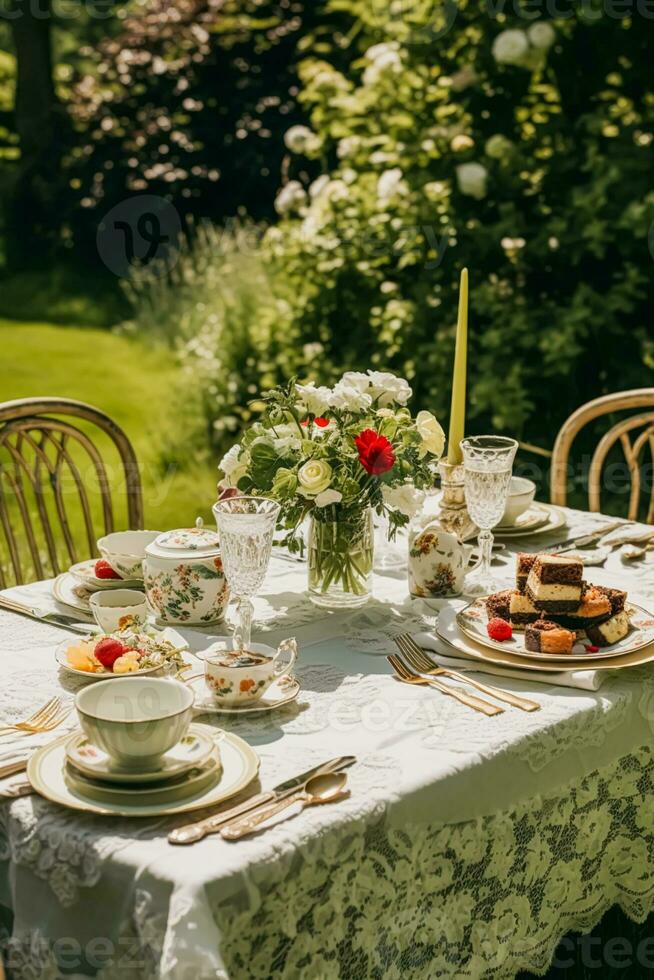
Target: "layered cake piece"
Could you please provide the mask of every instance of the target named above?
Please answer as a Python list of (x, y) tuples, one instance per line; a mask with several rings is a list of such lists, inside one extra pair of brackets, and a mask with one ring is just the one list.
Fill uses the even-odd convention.
[(616, 643), (626, 637), (629, 632), (630, 627), (629, 618), (626, 611), (623, 609), (609, 619), (587, 628), (586, 633), (589, 641), (593, 644), (599, 647), (605, 647)]
[(575, 634), (554, 622), (543, 620), (539, 620), (525, 627), (525, 649), (534, 652), (548, 654), (570, 654), (575, 640)]
[(609, 601), (611, 609), (611, 614), (614, 616), (624, 610), (627, 597), (627, 592), (622, 590), (598, 585), (593, 586), (594, 590), (607, 597)]
[(513, 592), (508, 589), (488, 596), (485, 601), (487, 611), (488, 619), (499, 618), (508, 621), (509, 619), (510, 598)]
[(532, 623), (539, 619), (541, 614), (527, 595), (519, 593), (517, 590), (510, 593), (509, 608), (509, 620), (512, 626), (517, 629), (523, 629), (527, 624)]
[(526, 593), (536, 608), (550, 614), (557, 614), (575, 612), (581, 603), (582, 589), (583, 564), (579, 559), (545, 555), (536, 557), (527, 578)]
[(516, 575), (516, 588), (519, 594), (524, 594), (527, 582), (528, 576), (535, 561), (538, 556), (534, 554), (524, 553), (517, 554)]
[(557, 616), (557, 620), (561, 625), (574, 630), (584, 630), (611, 617), (612, 613), (612, 605), (608, 596), (599, 587), (591, 586), (584, 586), (580, 604), (574, 612)]

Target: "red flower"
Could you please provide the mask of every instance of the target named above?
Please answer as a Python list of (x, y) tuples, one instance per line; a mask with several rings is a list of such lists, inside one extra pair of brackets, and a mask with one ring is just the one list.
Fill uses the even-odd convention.
[(393, 468), (395, 461), (395, 455), (392, 444), (387, 438), (371, 429), (365, 429), (354, 440), (359, 453), (359, 460), (364, 469), (371, 475), (380, 475)]
[(318, 417), (313, 420), (315, 425), (321, 428), (327, 427), (329, 424), (329, 420), (323, 417)]

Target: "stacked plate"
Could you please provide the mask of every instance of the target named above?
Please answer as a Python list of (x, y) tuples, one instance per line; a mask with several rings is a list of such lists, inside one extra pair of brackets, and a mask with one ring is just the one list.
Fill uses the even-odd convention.
[(95, 574), (95, 566), (97, 559), (90, 559), (72, 565), (68, 572), (63, 573), (56, 577), (52, 585), (52, 594), (56, 601), (91, 617), (89, 601), (90, 596), (96, 592), (122, 588), (144, 590), (144, 584), (143, 579), (120, 579), (98, 578)]
[(558, 529), (566, 524), (565, 512), (553, 505), (535, 502), (519, 516), (513, 524), (500, 524), (493, 529), (493, 535), (504, 538), (521, 537), (544, 534)]
[(89, 741), (82, 732), (65, 735), (35, 751), (28, 765), (28, 777), (35, 790), (50, 800), (73, 809), (95, 813), (128, 816), (163, 816), (215, 805), (238, 793), (257, 776), (259, 764), (257, 753), (239, 737), (193, 722), (184, 737), (163, 756), (156, 770), (139, 771), (133, 767), (123, 768), (107, 754)]
[(624, 668), (654, 661), (654, 615), (639, 605), (629, 601), (625, 607), (630, 616), (631, 630), (624, 639), (610, 646), (591, 652), (586, 651), (583, 640), (576, 643), (571, 654), (554, 655), (532, 652), (525, 649), (523, 631), (514, 631), (512, 638), (501, 642), (490, 638), (486, 632), (487, 616), (484, 598), (478, 598), (459, 612), (450, 606), (440, 610), (436, 633), (456, 654), (498, 665), (542, 672), (547, 671), (553, 672)]

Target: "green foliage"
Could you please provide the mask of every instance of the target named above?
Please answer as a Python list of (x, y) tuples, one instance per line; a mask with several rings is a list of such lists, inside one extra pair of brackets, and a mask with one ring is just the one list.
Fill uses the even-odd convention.
[(365, 53), (346, 75), (324, 59), (308, 58), (301, 66), (302, 100), (309, 112), (312, 129), (332, 167), (308, 188), (286, 185), (277, 201), (286, 218), (266, 235), (265, 246), (278, 270), (278, 288), (288, 303), (293, 333), (326, 349), (318, 375), (364, 365), (387, 367), (407, 376), (417, 390), (417, 402), (442, 415), (448, 409), (459, 272), (464, 265), (470, 269), (470, 428), (492, 427), (548, 444), (565, 415), (585, 399), (607, 391), (650, 383), (652, 264), (647, 238), (654, 216), (651, 179), (654, 108), (648, 34), (638, 16), (534, 22), (505, 11), (494, 20), (489, 6), (460, 0), (449, 30), (439, 20), (446, 8), (439, 0), (405, 0), (400, 18), (389, 5), (352, 0), (333, 0), (341, 15), (349, 14)]

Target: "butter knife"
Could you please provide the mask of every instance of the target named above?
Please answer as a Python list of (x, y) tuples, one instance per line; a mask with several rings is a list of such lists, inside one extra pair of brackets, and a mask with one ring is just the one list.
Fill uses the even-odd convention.
[(58, 613), (45, 611), (10, 600), (4, 597), (0, 597), (0, 609), (12, 612), (64, 629), (81, 634), (86, 635), (95, 630), (95, 624), (82, 625), (77, 618)]
[(598, 541), (611, 531), (631, 522), (623, 520), (619, 520), (603, 526), (588, 534), (578, 537), (570, 538), (535, 552), (535, 554), (557, 554), (564, 551), (585, 547)]
[(190, 844), (200, 840), (210, 834), (217, 832), (224, 825), (237, 817), (271, 803), (275, 803), (291, 795), (311, 778), (316, 775), (328, 772), (335, 772), (351, 766), (356, 760), (354, 756), (342, 756), (316, 766), (297, 776), (283, 782), (270, 791), (259, 793), (229, 810), (214, 814), (202, 820), (175, 829), (167, 836), (170, 844)]

